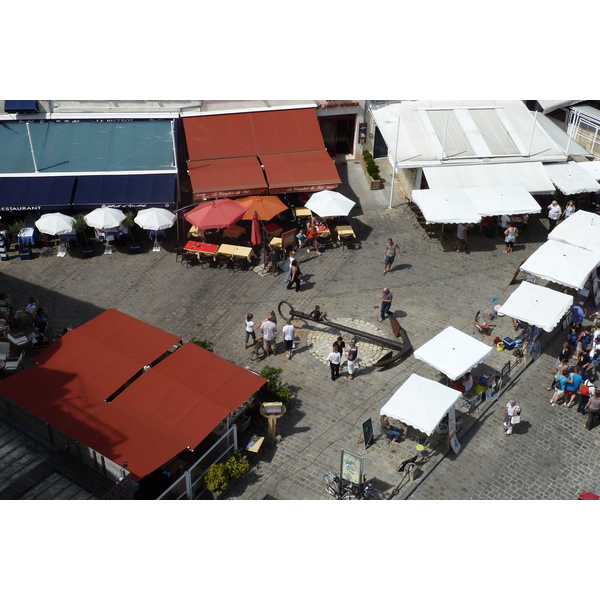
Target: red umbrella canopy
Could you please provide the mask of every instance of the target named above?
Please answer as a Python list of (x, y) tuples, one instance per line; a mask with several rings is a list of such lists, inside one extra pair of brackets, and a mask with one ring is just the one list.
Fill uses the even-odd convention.
[(209, 229), (224, 228), (229, 226), (238, 221), (247, 210), (232, 200), (227, 198), (203, 202), (195, 208), (185, 214), (185, 219), (199, 229)]
[(253, 219), (254, 212), (257, 212), (260, 218), (264, 221), (268, 221), (288, 208), (277, 196), (251, 196), (246, 198), (236, 199), (235, 202), (247, 209), (241, 220), (248, 220)]
[(252, 219), (251, 238), (251, 245), (261, 245), (263, 240), (262, 239), (262, 235), (260, 226), (259, 219), (257, 212), (255, 211)]

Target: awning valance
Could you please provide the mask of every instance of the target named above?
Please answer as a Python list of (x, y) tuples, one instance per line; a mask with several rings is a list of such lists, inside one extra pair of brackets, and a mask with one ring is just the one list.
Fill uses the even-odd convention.
[(51, 209), (56, 210), (64, 210), (69, 208), (75, 179), (74, 177), (4, 177), (0, 178), (0, 211), (26, 211)]
[(260, 159), (265, 168), (265, 172), (271, 194), (290, 192), (300, 192), (317, 191), (337, 188), (341, 182), (334, 162), (325, 149), (306, 152), (299, 152), (271, 155), (261, 155)]
[(570, 162), (562, 164), (545, 165), (545, 169), (548, 175), (557, 188), (566, 195), (569, 195), (600, 191), (600, 185), (593, 176), (580, 167), (580, 163)]
[(427, 167), (423, 169), (430, 189), (438, 189), (457, 188), (462, 189), (476, 187), (503, 186), (507, 185), (524, 187), (530, 194), (539, 194), (554, 193), (555, 189), (541, 162), (521, 163), (511, 163), (482, 165)]
[(267, 185), (260, 162), (256, 156), (220, 159), (194, 161), (188, 161), (187, 165), (195, 199), (252, 195), (259, 195), (267, 193)]
[(127, 208), (140, 208), (155, 207), (170, 208), (174, 207), (176, 174), (144, 174), (142, 175), (100, 175), (80, 176), (78, 182), (74, 200), (74, 207), (96, 208), (103, 206), (111, 206)]

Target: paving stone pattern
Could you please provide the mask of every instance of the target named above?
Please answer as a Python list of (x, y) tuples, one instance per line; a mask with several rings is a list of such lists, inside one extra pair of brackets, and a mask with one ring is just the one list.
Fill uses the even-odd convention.
[[(494, 296), (502, 303), (523, 279), (508, 285), (520, 263), (546, 240), (547, 219), (534, 217), (529, 232), (519, 237), (514, 254), (502, 254), (503, 240), (471, 234), (467, 253), (455, 253), (452, 233), (442, 242), (426, 237), (397, 187), (389, 210), (391, 172), (385, 160), (381, 163), (386, 189), (371, 192), (358, 163), (337, 161), (343, 184), (338, 190), (357, 201), (351, 220), (362, 247), (352, 250), (326, 249), (321, 257), (315, 253), (299, 253), (304, 280), (300, 294), (286, 288), (283, 275), (259, 277), (254, 272), (184, 266), (177, 262), (170, 245), (177, 240), (172, 229), (162, 252), (151, 252), (151, 243), (144, 239), (144, 253), (133, 256), (122, 250), (84, 260), (78, 250), (63, 258), (45, 255), (26, 262), (16, 258), (0, 263), (0, 290), (11, 293), (15, 307), (23, 306), (32, 294), (48, 309), (54, 329), (82, 324), (111, 306), (188, 340), (193, 337), (212, 341), (216, 353), (242, 366), (258, 371), (267, 364), (283, 368), (283, 379), (295, 394), (284, 417), (278, 420), (282, 441), (252, 457), (252, 471), (222, 496), (231, 499), (329, 499), (322, 487), (323, 472), (339, 468), (341, 449), (363, 454), (365, 472), (386, 495), (396, 498), (435, 499), (573, 498), (583, 489), (599, 492), (599, 431), (584, 431), (581, 417), (571, 409), (549, 407), (547, 389), (562, 336), (550, 342), (539, 361), (529, 368), (497, 403), (486, 403), (472, 416), (464, 418), (461, 454), (444, 456), (437, 447), (419, 480), (411, 484), (396, 470), (401, 461), (415, 454), (415, 441), (405, 440), (393, 447), (384, 436), (365, 451), (362, 440), (362, 423), (371, 417), (377, 437), (379, 410), (411, 373), (437, 379), (436, 370), (410, 356), (397, 365), (378, 371), (364, 362), (353, 381), (344, 376), (333, 382), (316, 344), (336, 337), (315, 323), (296, 320), (297, 349), (292, 360), (286, 360), (279, 323), (280, 353), (256, 363), (250, 360), (250, 349), (244, 349), (244, 318), (250, 311), (258, 322), (285, 299), (297, 309), (309, 313), (318, 303), (333, 321), (359, 320), (359, 327), (393, 338), (387, 323), (378, 323), (381, 290), (387, 285), (393, 293), (392, 314), (398, 318), (416, 349), (449, 325), (492, 344), (492, 338), (514, 334), (509, 318), (495, 318), (493, 335), (483, 338), (472, 329), (475, 312), (488, 309)], [(523, 420), (511, 438), (505, 438), (501, 425), (502, 408), (513, 395), (523, 405)], [(383, 247), (390, 236), (400, 243), (402, 253), (390, 274), (383, 276)], [(511, 355), (494, 350), (478, 371), (492, 372), (501, 368)], [(249, 432), (265, 434), (265, 424), (254, 422)], [(198, 385), (202, 385), (202, 366), (198, 368)]]

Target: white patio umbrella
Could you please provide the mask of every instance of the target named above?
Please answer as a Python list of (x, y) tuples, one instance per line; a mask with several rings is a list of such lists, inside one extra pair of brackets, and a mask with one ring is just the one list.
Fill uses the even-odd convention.
[(450, 379), (454, 381), (482, 362), (492, 351), (491, 347), (453, 327), (449, 326), (414, 352), (414, 356), (443, 373)]
[(98, 229), (109, 229), (118, 227), (122, 223), (125, 218), (125, 214), (121, 210), (114, 208), (102, 207), (94, 210), (87, 214), (84, 218), (88, 226)]
[[(74, 228), (73, 229), (74, 218), (58, 212), (56, 213), (47, 213), (41, 216), (35, 223), (36, 228), (42, 233), (49, 235), (61, 235), (73, 232)], [(62, 257), (66, 256), (66, 249), (61, 239), (58, 249), (57, 256)]]
[(600, 252), (594, 252), (563, 242), (548, 240), (537, 249), (518, 269), (546, 280), (550, 281), (576, 289), (582, 288), (586, 282), (590, 274), (600, 263)]
[[(143, 229), (156, 232), (162, 230), (170, 228), (176, 222), (176, 215), (166, 209), (153, 207), (139, 211), (136, 217), (135, 217), (133, 221)], [(158, 242), (158, 237), (155, 232), (153, 251), (160, 251), (160, 246)]]
[(423, 432), (427, 435), (431, 435), (445, 415), (461, 395), (461, 392), (431, 380), (422, 377), (413, 373), (380, 410), (380, 414), (394, 418)]
[(355, 205), (355, 202), (349, 199), (340, 193), (330, 190), (324, 190), (313, 194), (305, 206), (307, 208), (316, 214), (321, 217), (347, 216)]
[(556, 226), (548, 236), (549, 240), (561, 241), (595, 252), (600, 252), (600, 215), (587, 211), (579, 210)]
[(41, 216), (35, 223), (36, 228), (42, 233), (49, 235), (60, 235), (73, 232), (73, 228), (74, 218), (63, 214), (59, 212), (55, 213), (47, 213)]
[[(85, 220), (88, 225), (96, 229), (113, 229), (118, 227), (124, 220), (126, 218), (124, 213), (120, 210), (115, 208), (102, 207), (94, 210), (84, 217)], [(105, 236), (106, 240), (106, 245), (104, 254), (111, 254), (112, 250), (110, 246), (108, 236)]]

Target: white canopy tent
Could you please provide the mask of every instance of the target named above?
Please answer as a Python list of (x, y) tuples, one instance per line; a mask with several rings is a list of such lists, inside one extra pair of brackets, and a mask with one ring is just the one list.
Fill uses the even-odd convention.
[(414, 352), (414, 356), (443, 373), (451, 380), (456, 380), (482, 362), (492, 351), (492, 347), (451, 326), (449, 326)]
[(567, 162), (569, 163), (545, 165), (545, 169), (548, 175), (557, 188), (566, 195), (570, 195), (584, 193), (600, 191), (600, 186), (593, 176), (589, 174), (579, 166), (579, 163), (571, 162)]
[(445, 224), (454, 223), (479, 223), (481, 220), (481, 216), (477, 211), (471, 200), (467, 195), (464, 190), (456, 189), (446, 189), (442, 190), (413, 190), (413, 200), (419, 207), (427, 223), (440, 223)]
[(553, 330), (572, 305), (574, 299), (569, 295), (527, 282), (523, 282), (511, 295), (498, 311), (499, 316), (507, 315), (543, 329), (548, 332)]
[(576, 289), (582, 289), (590, 274), (600, 263), (600, 252), (594, 252), (563, 242), (549, 240), (537, 249), (519, 268), (523, 271), (544, 279), (550, 281)]
[(555, 227), (548, 237), (551, 240), (560, 241), (589, 250), (593, 252), (600, 252), (600, 215), (586, 211), (581, 210), (576, 212)]
[(380, 415), (387, 415), (421, 431), (427, 435), (431, 435), (447, 412), (453, 406), (460, 396), (461, 392), (413, 373), (380, 410)]
[(595, 160), (593, 161), (589, 161), (581, 162), (577, 163), (584, 171), (593, 177), (596, 181), (600, 181), (600, 160)]
[(459, 166), (427, 167), (423, 168), (430, 189), (465, 188), (513, 185), (523, 186), (530, 194), (547, 194), (554, 193), (555, 189), (541, 162), (515, 162), (513, 163)]
[(507, 186), (497, 186), (468, 188), (464, 190), (472, 201), (475, 207), (481, 216), (517, 215), (522, 214), (535, 214), (541, 212), (541, 207), (529, 192), (522, 186)]

